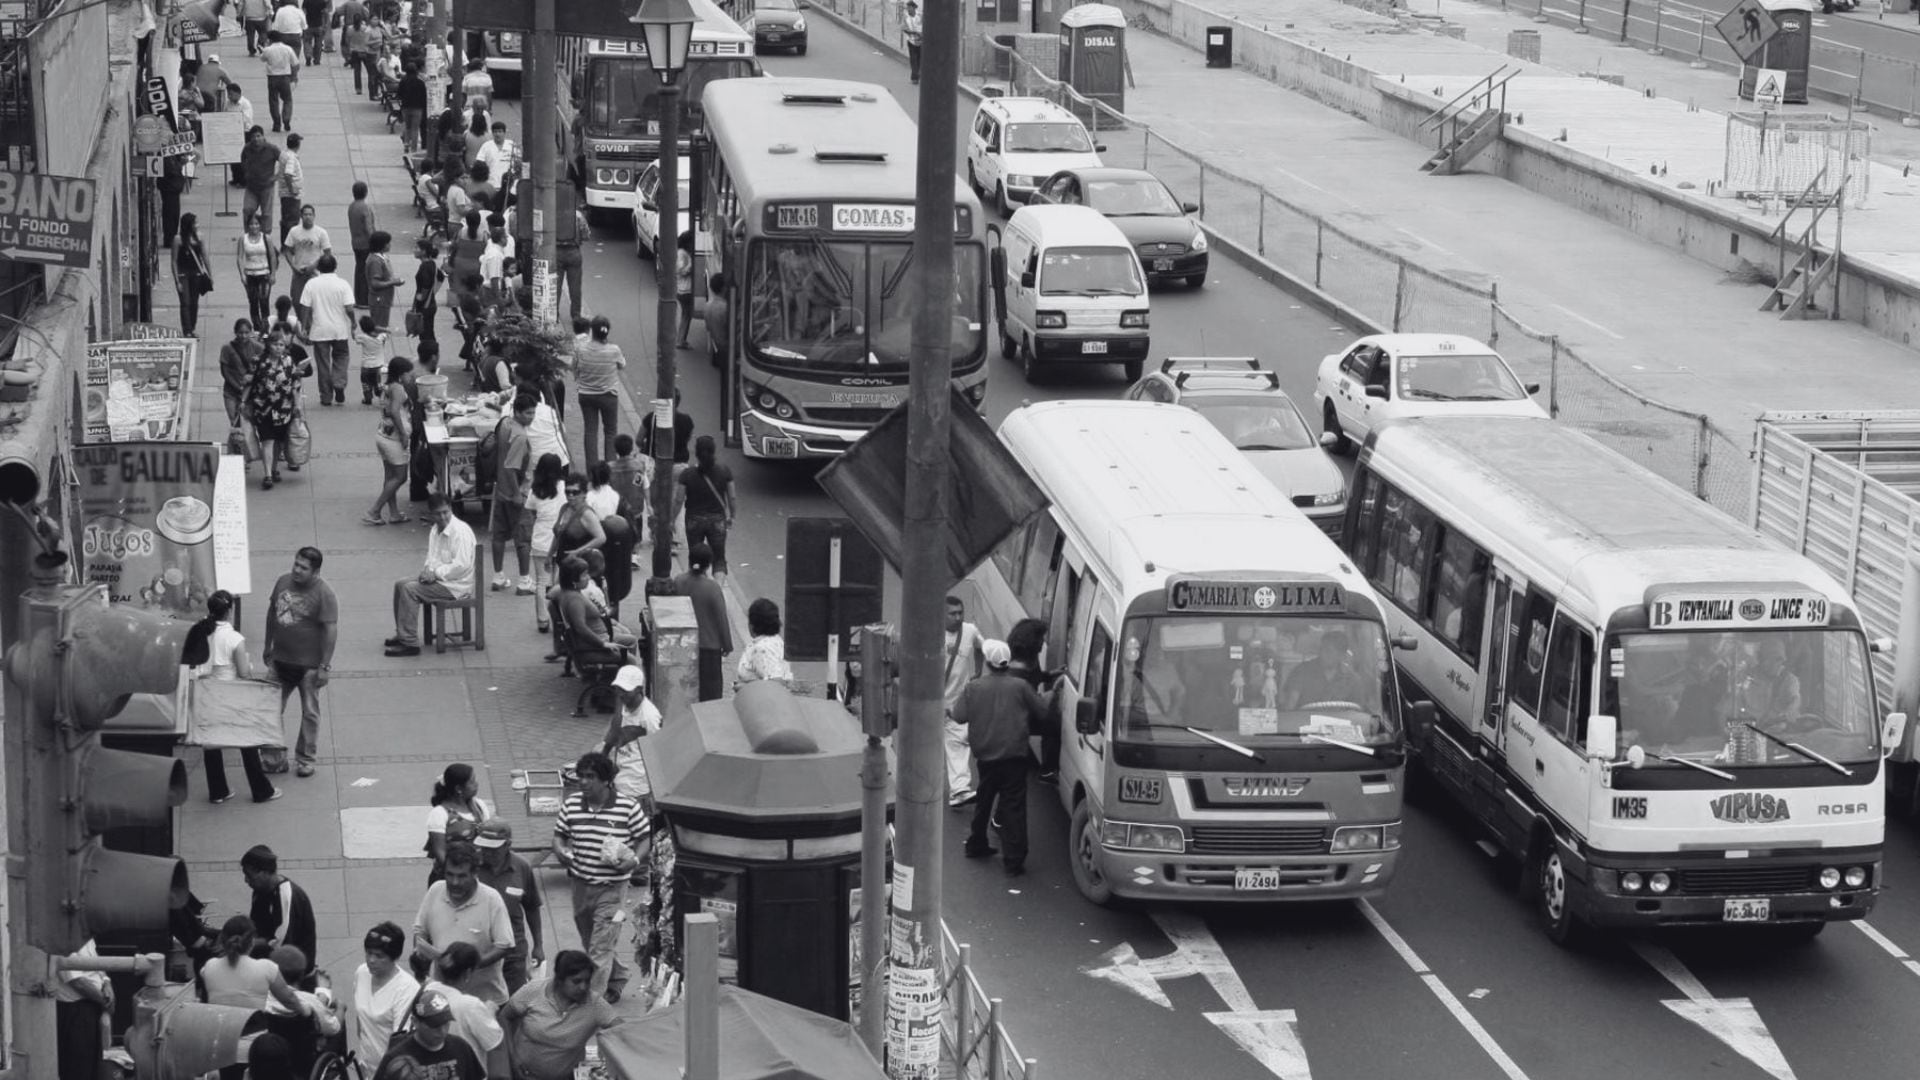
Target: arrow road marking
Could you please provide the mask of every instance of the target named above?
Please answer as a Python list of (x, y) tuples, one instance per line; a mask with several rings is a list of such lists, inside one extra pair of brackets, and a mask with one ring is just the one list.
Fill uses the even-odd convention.
[(1308, 1059), (1298, 1034), (1296, 1013), (1292, 1010), (1260, 1010), (1223, 950), (1202, 919), (1183, 912), (1155, 912), (1151, 917), (1174, 946), (1173, 953), (1143, 960), (1129, 943), (1117, 946), (1083, 969), (1086, 975), (1117, 984), (1170, 1011), (1173, 1006), (1159, 985), (1162, 980), (1199, 976), (1206, 980), (1228, 1009), (1202, 1015), (1281, 1080), (1312, 1080)]
[(1494, 1039), (1459, 999), (1425, 963), (1367, 900), (1361, 900), (1356, 904), (1361, 913), (1401, 957), (1455, 1019), (1510, 1080), (1528, 1080), (1528, 1076)]
[(1714, 998), (1698, 978), (1670, 951), (1662, 947), (1642, 942), (1633, 942), (1632, 947), (1636, 953), (1685, 996), (1685, 1000), (1666, 1000), (1661, 1003), (1677, 1015), (1703, 1029), (1778, 1080), (1795, 1080), (1795, 1075), (1749, 998)]

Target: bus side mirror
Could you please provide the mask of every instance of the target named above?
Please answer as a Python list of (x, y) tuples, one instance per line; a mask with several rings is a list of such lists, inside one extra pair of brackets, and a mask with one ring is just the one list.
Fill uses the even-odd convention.
[(1605, 715), (1593, 715), (1588, 719), (1585, 743), (1585, 754), (1588, 758), (1604, 762), (1612, 762), (1617, 755), (1618, 722), (1616, 717)]
[(1534, 382), (1525, 384), (1524, 388), (1527, 394), (1531, 395), (1538, 394), (1541, 389), (1541, 384), (1537, 382)]
[(1908, 720), (1908, 714), (1901, 712), (1894, 712), (1887, 715), (1882, 730), (1882, 746), (1883, 756), (1889, 756), (1902, 747)]
[(1319, 446), (1330, 450), (1338, 445), (1340, 437), (1332, 432), (1322, 432), (1319, 438)]
[(1102, 729), (1095, 700), (1088, 698), (1082, 698), (1076, 703), (1075, 714), (1075, 728), (1078, 735), (1099, 735)]
[(1391, 637), (1391, 644), (1393, 648), (1404, 651), (1416, 651), (1418, 646), (1418, 640), (1409, 634), (1398, 634)]

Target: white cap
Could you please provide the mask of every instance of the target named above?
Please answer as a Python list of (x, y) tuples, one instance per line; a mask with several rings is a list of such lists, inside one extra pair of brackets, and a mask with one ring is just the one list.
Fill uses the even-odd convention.
[(625, 665), (616, 674), (612, 682), (614, 688), (624, 691), (630, 691), (645, 688), (645, 678), (643, 670), (635, 665)]
[(990, 639), (983, 642), (981, 647), (986, 664), (993, 668), (1001, 668), (1009, 666), (1011, 658), (1010, 649), (1006, 642), (995, 639)]
[(220, 63), (220, 59), (218, 55), (214, 54), (208, 54), (204, 61), (207, 63), (212, 63), (216, 64)]

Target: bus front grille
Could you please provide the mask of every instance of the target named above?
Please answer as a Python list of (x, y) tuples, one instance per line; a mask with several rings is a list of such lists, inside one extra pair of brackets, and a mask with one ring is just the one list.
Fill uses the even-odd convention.
[(1325, 854), (1329, 852), (1329, 832), (1324, 826), (1280, 825), (1239, 825), (1198, 824), (1191, 826), (1192, 840), (1187, 849), (1192, 854), (1248, 856), (1269, 856)]
[(1810, 891), (1814, 888), (1816, 868), (1805, 864), (1771, 865), (1754, 865), (1685, 869), (1681, 871), (1679, 892), (1684, 895), (1739, 895)]

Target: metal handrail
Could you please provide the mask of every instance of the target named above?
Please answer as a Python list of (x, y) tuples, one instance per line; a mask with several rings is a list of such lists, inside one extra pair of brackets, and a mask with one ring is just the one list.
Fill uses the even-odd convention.
[(1483, 84), (1487, 84), (1485, 95), (1490, 96), (1495, 89), (1503, 88), (1507, 82), (1521, 72), (1520, 67), (1503, 64), (1500, 68), (1473, 83), (1447, 102), (1437, 108), (1421, 121), (1420, 127), (1424, 128), (1437, 126), (1468, 106), (1455, 107), (1466, 97), (1476, 101), (1483, 95), (1476, 92)]

